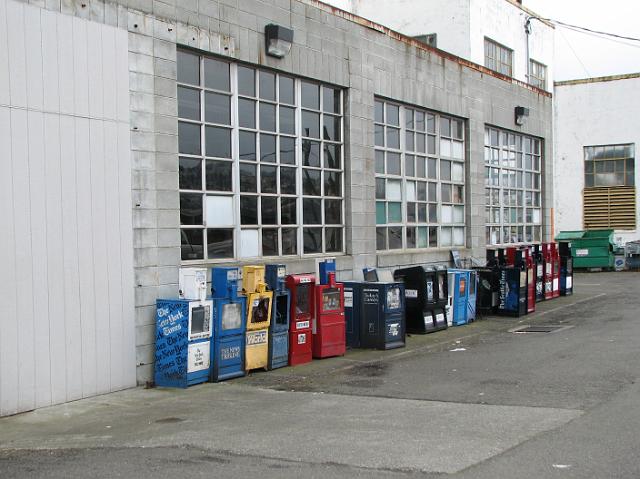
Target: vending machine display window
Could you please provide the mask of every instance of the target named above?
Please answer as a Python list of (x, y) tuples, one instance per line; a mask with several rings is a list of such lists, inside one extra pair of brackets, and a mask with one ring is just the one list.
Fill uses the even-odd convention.
[(386, 303), (387, 310), (395, 310), (400, 308), (402, 304), (401, 299), (401, 287), (390, 287), (387, 291), (387, 305)]
[(311, 310), (310, 297), (311, 284), (298, 284), (296, 291), (296, 314), (310, 314)]
[(227, 330), (240, 328), (242, 324), (242, 304), (238, 302), (239, 303), (234, 303), (224, 304), (222, 307), (222, 329)]
[(192, 340), (211, 337), (211, 307), (208, 303), (203, 305), (195, 303), (190, 303), (189, 306), (190, 310), (189, 333), (189, 340)]
[(273, 324), (280, 325), (287, 325), (287, 327), (289, 323), (288, 308), (288, 302), (289, 300), (288, 295), (278, 295), (275, 300), (276, 304), (276, 310), (275, 323)]
[(269, 321), (270, 302), (271, 298), (269, 297), (263, 297), (258, 299), (253, 299), (252, 310), (250, 314), (252, 324), (264, 323)]
[(446, 301), (447, 299), (447, 290), (445, 287), (445, 279), (446, 275), (442, 275), (440, 274), (436, 277), (438, 277), (438, 299), (441, 301)]
[(336, 288), (327, 288), (322, 293), (322, 299), (323, 311), (336, 311), (340, 309), (340, 290)]

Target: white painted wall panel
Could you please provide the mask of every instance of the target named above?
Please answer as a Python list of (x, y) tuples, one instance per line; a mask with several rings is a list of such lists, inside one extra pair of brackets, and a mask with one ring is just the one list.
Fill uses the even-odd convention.
[(0, 131), (0, 214), (6, 227), (0, 236), (0, 364), (0, 416), (136, 385), (133, 276), (133, 240), (131, 214), (131, 173), (128, 114), (127, 32), (9, 0), (0, 4), (0, 51), (0, 80)]

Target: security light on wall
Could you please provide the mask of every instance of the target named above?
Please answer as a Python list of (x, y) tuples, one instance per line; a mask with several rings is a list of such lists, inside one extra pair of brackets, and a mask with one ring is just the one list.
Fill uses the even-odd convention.
[(271, 56), (278, 58), (283, 58), (290, 51), (293, 40), (293, 30), (274, 24), (269, 24), (265, 26), (266, 53)]
[(529, 115), (529, 109), (524, 107), (518, 106), (516, 107), (515, 108), (515, 123), (520, 126), (524, 125)]

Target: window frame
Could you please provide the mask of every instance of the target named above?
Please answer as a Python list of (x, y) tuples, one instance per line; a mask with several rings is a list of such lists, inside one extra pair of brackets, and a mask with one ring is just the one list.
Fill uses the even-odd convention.
[[(514, 54), (514, 50), (486, 36), (484, 38), (484, 61), (485, 67), (498, 73), (511, 77), (513, 77)], [(508, 61), (505, 63), (502, 59), (502, 51), (508, 56)], [(492, 49), (496, 55), (490, 55)], [(505, 66), (508, 68), (501, 69), (500, 66)]]
[(537, 61), (533, 59), (529, 59), (529, 74), (528, 83), (533, 86), (541, 89), (546, 90), (547, 84), (547, 73), (548, 69), (547, 65)]
[[(584, 172), (583, 179), (585, 188), (607, 188), (623, 186), (635, 187), (635, 143), (615, 143), (617, 144), (595, 145), (583, 146), (584, 164)], [(605, 173), (622, 174), (624, 180), (622, 183), (610, 184), (598, 184), (596, 180), (599, 174), (607, 174)], [(607, 156), (606, 153), (608, 149), (615, 151), (619, 148), (626, 152), (629, 147), (629, 155), (624, 154), (621, 156)], [(598, 172), (598, 165), (603, 164), (603, 170), (606, 170), (606, 164), (611, 162), (613, 171), (606, 171)], [(621, 173), (618, 170), (618, 162), (622, 162), (623, 169)], [(602, 149), (601, 153), (603, 156), (597, 158), (597, 149)], [(591, 172), (588, 172), (587, 164), (592, 163)], [(592, 182), (590, 185), (587, 177), (592, 176)], [(629, 175), (632, 181), (627, 183)], [(628, 167), (631, 162), (632, 168)]]
[[(204, 262), (227, 262), (259, 259), (296, 258), (345, 254), (346, 229), (345, 224), (345, 159), (344, 108), (345, 90), (341, 87), (289, 74), (180, 47), (177, 53), (197, 56), (199, 68), (199, 84), (195, 85), (176, 80), (178, 90), (189, 88), (199, 91), (200, 115), (198, 120), (181, 117), (178, 103), (177, 124), (194, 124), (200, 127), (200, 154), (182, 153), (178, 147), (178, 162), (199, 161), (200, 189), (186, 188), (182, 185), (181, 165), (178, 172), (181, 202), (184, 194), (201, 195), (202, 221), (197, 224), (182, 224), (183, 209), (180, 205), (181, 257), (184, 247), (191, 244), (183, 242), (188, 230), (200, 230), (202, 235), (202, 252), (198, 258), (182, 259), (182, 264), (196, 264)], [(302, 113), (313, 109), (302, 106), (302, 83), (316, 86), (318, 90), (318, 108), (312, 111), (318, 115), (318, 138), (312, 139), (319, 144), (318, 167), (303, 167), (303, 142), (309, 138), (302, 135)], [(211, 157), (206, 149), (207, 127), (225, 128), (230, 131), (230, 158)], [(209, 59), (229, 65), (229, 91), (224, 92), (205, 86), (205, 63)], [(229, 123), (225, 125), (206, 121), (206, 94), (223, 94), (229, 97)], [(231, 198), (232, 211), (229, 225), (207, 225), (208, 197)], [(207, 189), (207, 165), (213, 162), (226, 162), (231, 164), (231, 186), (225, 190)], [(209, 231), (226, 231), (231, 230), (232, 252), (224, 257), (209, 256)], [(304, 224), (303, 207), (305, 198), (320, 199), (320, 224)], [(303, 173), (305, 169), (319, 171), (319, 195), (306, 195), (303, 190)], [(256, 223), (242, 224), (241, 198), (256, 197)], [(257, 256), (245, 256), (241, 250), (243, 231), (257, 230)], [(240, 167), (245, 164), (255, 166), (255, 191), (241, 191)], [(305, 233), (308, 228), (320, 228), (320, 251), (305, 254)], [(240, 132), (254, 133), (253, 159), (240, 159)], [(340, 202), (340, 223), (330, 224), (325, 223), (325, 200), (336, 200)], [(282, 198), (295, 198), (295, 224), (282, 224)], [(253, 96), (240, 92), (239, 73), (240, 67), (253, 71)], [(260, 74), (274, 75), (274, 99), (260, 98)], [(275, 192), (261, 192), (261, 169), (275, 167)], [(239, 104), (243, 100), (253, 101), (253, 126), (241, 126)], [(264, 161), (261, 157), (261, 139), (267, 140), (266, 134), (275, 137), (275, 161)], [(281, 172), (283, 168), (295, 169), (295, 194), (281, 190)], [(276, 230), (277, 251), (275, 255), (264, 255), (263, 235), (266, 230)], [(281, 141), (289, 137), (295, 141), (294, 162), (282, 163)], [(281, 108), (293, 108), (294, 129), (292, 133), (281, 131)], [(262, 104), (274, 107), (273, 131), (260, 124), (260, 109)], [(275, 198), (275, 223), (264, 223), (262, 205), (265, 198)], [(293, 105), (280, 98), (280, 82), (282, 78), (293, 79)], [(324, 110), (324, 88), (338, 93), (338, 113)], [(322, 134), (325, 117), (336, 118), (338, 139), (328, 139)], [(327, 166), (325, 148), (328, 144), (335, 146), (339, 151), (337, 168)], [(326, 179), (336, 175), (340, 183), (337, 196), (326, 196), (325, 191)], [(295, 229), (295, 253), (289, 255), (285, 250), (284, 231), (289, 231)], [(328, 242), (338, 233), (339, 248), (329, 248)]]

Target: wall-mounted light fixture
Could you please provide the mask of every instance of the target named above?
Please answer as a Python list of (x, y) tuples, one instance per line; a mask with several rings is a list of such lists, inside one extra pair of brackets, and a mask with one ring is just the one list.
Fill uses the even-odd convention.
[(524, 125), (529, 115), (529, 109), (521, 106), (516, 106), (515, 109), (515, 123), (520, 126)]
[(269, 24), (265, 26), (266, 53), (271, 56), (278, 58), (283, 58), (290, 51), (293, 40), (293, 30), (276, 24)]

